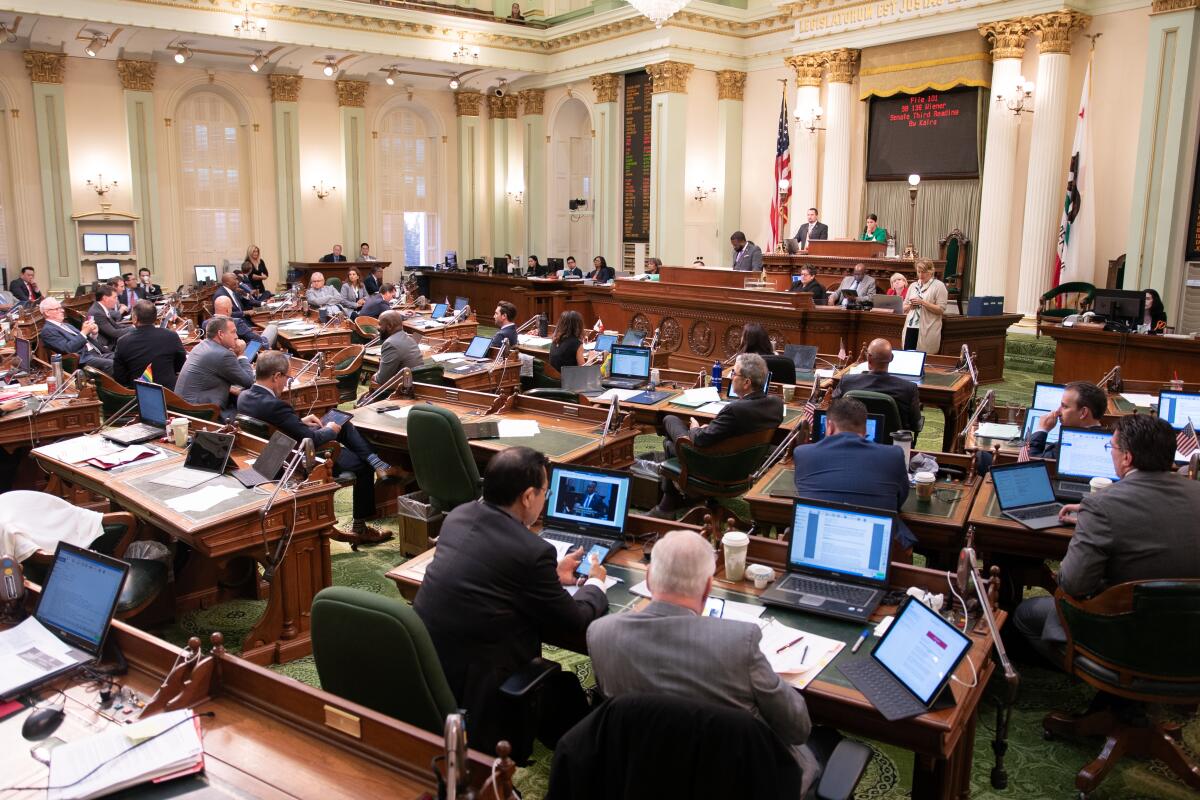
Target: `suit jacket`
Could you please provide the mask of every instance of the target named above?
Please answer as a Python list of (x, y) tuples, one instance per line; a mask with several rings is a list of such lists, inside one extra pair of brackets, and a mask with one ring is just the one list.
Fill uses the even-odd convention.
[(498, 687), (510, 675), (540, 654), (544, 637), (577, 637), (581, 642), (588, 624), (607, 613), (608, 603), (603, 591), (594, 585), (584, 585), (572, 598), (558, 580), (556, 550), (503, 510), (480, 500), (457, 506), (444, 520), (435, 553), (413, 605), (429, 632), (450, 687), (460, 706), (468, 710), (468, 729), (473, 747), (492, 753), (499, 729)]
[(878, 392), (890, 395), (897, 401), (901, 422), (905, 429), (916, 432), (920, 417), (921, 407), (918, 384), (886, 373), (867, 372), (847, 376), (841, 379), (833, 394), (835, 399), (853, 390), (860, 390)]
[(145, 299), (156, 300), (162, 298), (163, 294), (160, 284), (143, 284), (139, 283), (135, 289), (140, 299)]
[(369, 295), (375, 295), (380, 292), (381, 284), (372, 274), (367, 274), (363, 279), (363, 283), (366, 288)]
[(825, 223), (819, 222), (810, 224), (806, 222), (799, 227), (794, 238), (799, 242), (801, 249), (807, 249), (809, 240), (827, 240), (829, 235), (828, 227)]
[(690, 437), (696, 447), (702, 448), (717, 444), (725, 439), (766, 429), (775, 429), (783, 422), (783, 402), (779, 396), (765, 394), (759, 391), (726, 404), (712, 421), (691, 432)]
[(1088, 596), (1123, 582), (1146, 579), (1200, 578), (1200, 549), (1196, 540), (1197, 522), (1200, 517), (1200, 484), (1174, 472), (1144, 472), (1138, 469), (1101, 491), (1083, 497), (1076, 527), (1058, 575), (1058, 585), (1073, 596)]
[(203, 340), (192, 349), (178, 375), (175, 391), (188, 402), (197, 404), (212, 403), (223, 409), (231, 408), (230, 389), (233, 384), (248, 389), (254, 382), (253, 369), (244, 357), (238, 357), (230, 350), (211, 340)]
[(214, 307), (216, 299), (220, 297), (227, 297), (231, 299), (232, 307), (231, 316), (235, 318), (240, 318), (244, 316), (245, 310), (252, 307), (248, 299), (239, 292), (233, 291), (222, 284), (214, 292), (212, 296)]
[(304, 439), (312, 439), (316, 448), (337, 438), (338, 434), (330, 427), (313, 428), (302, 422), (299, 415), (290, 403), (277, 397), (267, 388), (259, 384), (255, 384), (239, 394), (237, 402), (238, 412), (272, 425), (298, 442)]
[(378, 319), (381, 314), (390, 309), (390, 304), (380, 295), (376, 293), (369, 296), (360, 310), (360, 316), (368, 316)]
[(80, 355), (80, 364), (86, 366), (97, 357), (109, 353), (109, 348), (98, 341), (96, 337), (86, 338), (73, 326), (68, 323), (56, 324), (47, 320), (39, 334), (44, 345), (51, 353), (64, 354), (72, 353)]
[(415, 369), (423, 365), (424, 358), (418, 345), (409, 334), (401, 330), (393, 334), (384, 341), (381, 350), (379, 367), (376, 373), (376, 381), (381, 384), (396, 375), (399, 370), (405, 367)]
[[(898, 512), (907, 498), (910, 490), (907, 467), (902, 450), (898, 447), (875, 443), (853, 433), (839, 433), (812, 444), (797, 446), (793, 452), (797, 496), (809, 499), (851, 504)], [(918, 540), (900, 519), (894, 538), (904, 548), (914, 545)]]
[(598, 684), (606, 697), (613, 698), (631, 694), (663, 694), (743, 709), (765, 722), (793, 750), (808, 784), (821, 770), (810, 750), (803, 747), (813, 727), (802, 695), (778, 676), (760, 650), (761, 631), (754, 623), (702, 617), (688, 609), (661, 601), (653, 601), (641, 612), (618, 614), (596, 621), (587, 631), (588, 648)]
[(748, 240), (741, 251), (732, 251), (732, 270), (737, 271), (761, 272), (763, 257), (761, 248)]
[(510, 351), (516, 348), (519, 344), (519, 340), (515, 323), (507, 323), (496, 332), (491, 340), (490, 347), (499, 347), (504, 341), (508, 340)]
[(319, 259), (320, 263), (333, 263), (346, 262), (347, 260), (346, 255), (337, 255), (330, 253), (323, 256)]
[(98, 328), (97, 340), (105, 345), (110, 351), (116, 344), (118, 339), (132, 331), (131, 327), (126, 324), (121, 324), (114, 320), (111, 312), (97, 301), (93, 303), (89, 310), (88, 315), (95, 321)]
[[(608, 515), (608, 508), (603, 496), (596, 492), (592, 496), (588, 510), (592, 511), (597, 519), (605, 519)], [(576, 498), (576, 503), (582, 506), (587, 502), (588, 495), (586, 493)]]
[(141, 378), (148, 364), (152, 367), (152, 381), (171, 390), (175, 390), (178, 372), (185, 364), (187, 353), (177, 333), (153, 325), (135, 327), (129, 334), (118, 340), (113, 361), (113, 377), (118, 383), (133, 389), (133, 382)]
[(788, 291), (793, 292), (810, 292), (813, 296), (813, 301), (815, 305), (823, 305), (826, 303), (827, 293), (824, 286), (815, 278), (806, 285), (798, 282), (792, 285)]
[(20, 301), (26, 303), (33, 303), (40, 302), (44, 297), (44, 293), (39, 290), (31, 293), (25, 281), (18, 277), (9, 283), (9, 291)]
[(582, 278), (583, 274), (582, 270), (577, 266), (573, 268), (563, 268), (563, 278), (569, 277)]
[[(869, 275), (865, 275), (856, 290), (859, 298), (863, 298), (870, 297), (876, 293), (876, 283), (874, 277)], [(842, 299), (841, 290), (846, 289), (854, 289), (855, 278), (852, 274), (844, 277), (835, 292), (835, 304), (840, 303)]]
[(132, 309), (135, 303), (142, 298), (137, 288), (129, 289), (123, 287), (118, 292), (118, 303)]
[(607, 283), (615, 280), (616, 272), (614, 268), (609, 266), (594, 269), (586, 276), (593, 279), (598, 283)]

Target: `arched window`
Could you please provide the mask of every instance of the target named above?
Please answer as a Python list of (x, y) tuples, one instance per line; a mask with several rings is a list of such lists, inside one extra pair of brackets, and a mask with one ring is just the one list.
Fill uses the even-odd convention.
[(215, 92), (202, 90), (189, 95), (179, 105), (177, 115), (180, 167), (180, 189), (183, 250), (185, 269), (196, 264), (214, 264), (220, 267), (225, 260), (238, 264), (243, 260), (246, 243), (246, 191), (241, 142), (241, 130), (237, 112), (227, 99)]
[(379, 258), (407, 265), (430, 265), (439, 261), (440, 245), (437, 187), (437, 160), (435, 156), (435, 137), (429, 135), (425, 121), (419, 114), (408, 108), (398, 108), (385, 114), (380, 125), (376, 154), (378, 159), (380, 224)]

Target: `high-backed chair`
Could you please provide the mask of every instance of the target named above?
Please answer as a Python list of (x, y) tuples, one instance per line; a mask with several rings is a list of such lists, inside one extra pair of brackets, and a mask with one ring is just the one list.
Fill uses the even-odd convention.
[[(562, 402), (575, 403), (581, 403), (581, 397), (577, 392), (558, 388), (536, 388), (521, 392), (525, 396)], [(582, 400), (583, 404), (586, 404), (586, 400)]]
[(362, 343), (343, 348), (331, 356), (329, 360), (333, 366), (334, 376), (337, 381), (340, 402), (348, 402), (357, 399), (365, 348)]
[[(892, 432), (903, 429), (899, 408), (895, 398), (885, 393), (865, 390), (852, 390), (845, 393), (845, 397), (851, 397), (863, 403), (869, 414), (878, 414), (883, 416), (884, 422), (884, 430), (877, 435), (886, 442)], [(923, 430), (924, 420), (923, 416), (918, 418), (915, 434)]]
[(164, 387), (167, 410), (172, 413), (184, 415), (212, 422), (219, 422), (221, 418), (221, 408), (215, 404), (194, 404), (187, 401), (172, 391)]
[(942, 279), (947, 288), (949, 298), (957, 301), (959, 313), (963, 314), (963, 298), (968, 293), (968, 272), (970, 268), (970, 242), (961, 229), (955, 228), (939, 241), (939, 260), (946, 262)]
[(352, 321), (351, 340), (353, 344), (365, 344), (378, 336), (379, 332), (379, 324), (377, 318), (369, 316), (359, 315)]
[(461, 423), (450, 410), (434, 405), (417, 405), (412, 407), (407, 419), (408, 450), (418, 484), (430, 497), (432, 504), (437, 511), (448, 512), (459, 505), (477, 499), (481, 493), (481, 479)]
[(661, 463), (662, 474), (672, 481), (684, 496), (701, 496), (705, 504), (690, 509), (681, 519), (686, 522), (702, 522), (705, 514), (713, 514), (720, 522), (728, 513), (719, 505), (719, 500), (739, 497), (752, 487), (751, 476), (771, 452), (775, 428), (732, 437), (703, 449), (697, 448), (688, 436), (679, 437), (675, 442), (676, 456)]
[[(1040, 336), (1043, 320), (1050, 324), (1056, 324), (1069, 315), (1081, 313), (1091, 308), (1094, 298), (1095, 288), (1093, 284), (1080, 281), (1061, 283), (1044, 293), (1040, 298), (1036, 316), (1037, 326), (1035, 335)], [(1053, 304), (1060, 298), (1064, 301), (1062, 307), (1057, 307)]]
[(341, 287), (342, 283), (339, 277), (333, 276), (335, 277), (330, 277), (326, 280), (326, 284), (336, 289), (340, 292)]
[[(105, 421), (111, 424), (118, 421), (112, 417), (119, 412), (137, 395), (132, 389), (128, 389), (116, 382), (113, 378), (97, 368), (84, 365), (83, 370), (87, 378), (92, 382), (102, 406), (101, 410)], [(135, 413), (130, 410), (127, 414)]]
[(770, 375), (770, 382), (784, 384), (796, 384), (796, 377), (795, 362), (789, 357), (781, 355), (768, 355), (763, 357)]
[[(1075, 599), (1059, 589), (1054, 598), (1067, 639), (1063, 667), (1071, 674), (1105, 694), (1127, 700), (1193, 708), (1200, 702), (1200, 638), (1194, 634), (1200, 627), (1200, 579), (1134, 581), (1114, 586), (1087, 600)], [(1100, 784), (1119, 759), (1126, 755), (1160, 760), (1193, 789), (1200, 789), (1200, 764), (1188, 756), (1177, 741), (1179, 726), (1152, 720), (1140, 709), (1097, 708), (1095, 703), (1089, 712), (1077, 716), (1054, 712), (1044, 717), (1043, 726), (1046, 736), (1103, 736), (1107, 739), (1099, 756), (1077, 773), (1075, 784), (1083, 798)]]

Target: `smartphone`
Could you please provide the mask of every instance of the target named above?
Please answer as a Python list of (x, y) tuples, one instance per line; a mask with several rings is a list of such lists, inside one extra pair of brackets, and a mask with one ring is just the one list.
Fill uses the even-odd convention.
[(725, 600), (720, 598), (709, 597), (706, 599), (703, 616), (708, 617), (713, 617), (722, 618), (725, 605)]
[(575, 574), (580, 577), (586, 577), (590, 574), (591, 568), (591, 557), (593, 554), (597, 557), (597, 561), (602, 564), (608, 555), (610, 548), (598, 544), (594, 544), (588, 553), (584, 555), (577, 569)]

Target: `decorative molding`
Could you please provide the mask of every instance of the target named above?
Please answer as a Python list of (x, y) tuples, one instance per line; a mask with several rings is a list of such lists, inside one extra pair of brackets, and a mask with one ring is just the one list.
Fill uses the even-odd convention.
[(730, 325), (726, 329), (723, 339), (723, 343), (724, 353), (726, 357), (732, 356), (739, 352), (742, 336), (743, 326)]
[(652, 330), (650, 319), (644, 314), (639, 312), (634, 314), (630, 319), (629, 328), (647, 334)]
[(490, 95), (486, 97), (487, 101), (489, 117), (493, 119), (514, 119), (517, 117), (518, 103), (518, 97), (514, 94), (507, 94), (500, 97)]
[(1153, 0), (1151, 8), (1151, 15), (1164, 14), (1178, 11), (1195, 10), (1200, 9), (1200, 0)]
[(33, 50), (26, 50), (24, 54), (24, 60), (32, 82), (40, 83), (61, 84), (65, 82), (65, 54)]
[(591, 84), (596, 97), (595, 103), (602, 103), (617, 102), (621, 84), (621, 77), (617, 74), (608, 73), (591, 77)]
[(517, 94), (509, 93), (504, 96), (503, 100), (504, 118), (509, 119), (516, 119), (518, 115), (519, 98)]
[(824, 53), (812, 53), (803, 55), (792, 56), (785, 58), (785, 63), (795, 71), (797, 87), (819, 87), (822, 83), (824, 68)]
[(667, 93), (686, 93), (688, 80), (695, 66), (686, 62), (664, 61), (654, 64), (647, 65), (647, 71), (651, 77), (652, 87), (652, 94)]
[(545, 95), (545, 89), (527, 89), (519, 92), (519, 97), (521, 105), (521, 115), (523, 116), (543, 114)]
[(840, 48), (825, 53), (824, 61), (826, 66), (829, 83), (852, 83), (857, 70), (860, 50)]
[(303, 77), (299, 75), (292, 75), (272, 74), (267, 76), (270, 93), (271, 102), (298, 102)]
[(460, 90), (453, 94), (455, 105), (456, 117), (480, 116), (480, 107), (482, 102), (483, 96), (478, 90)]
[(1090, 16), (1074, 11), (1065, 10), (1035, 16), (1030, 19), (1032, 30), (1038, 33), (1040, 39), (1038, 47), (1039, 54), (1071, 54), (1071, 37), (1073, 33), (1088, 26), (1092, 20)]
[(681, 327), (678, 321), (673, 317), (663, 317), (659, 326), (660, 336), (660, 346), (665, 352), (669, 353), (677, 351), (682, 341), (682, 334)]
[(115, 62), (123, 89), (134, 91), (153, 91), (155, 82), (157, 64), (152, 61), (125, 59), (119, 59)]
[(733, 100), (742, 101), (744, 97), (744, 91), (747, 76), (746, 72), (730, 70), (721, 70), (716, 73), (718, 92), (718, 100)]
[(712, 351), (715, 343), (713, 330), (705, 320), (697, 320), (692, 325), (688, 334), (688, 344), (692, 352), (701, 356), (708, 356)]
[(337, 94), (338, 107), (355, 107), (360, 108), (365, 107), (365, 100), (369, 84), (366, 80), (344, 80), (340, 79), (335, 82)]
[(993, 62), (1003, 59), (1022, 59), (1024, 55), (1026, 40), (1032, 29), (1032, 21), (1028, 18), (1013, 19), (982, 24), (978, 26), (979, 33), (990, 41), (992, 48), (992, 58)]

